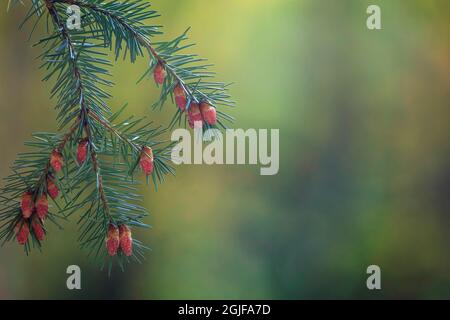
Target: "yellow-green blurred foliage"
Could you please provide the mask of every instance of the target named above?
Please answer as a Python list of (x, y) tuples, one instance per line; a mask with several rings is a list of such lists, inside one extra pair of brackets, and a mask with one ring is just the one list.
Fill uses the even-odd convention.
[[(75, 220), (65, 224), (65, 231), (51, 229), (42, 254), (35, 252), (28, 258), (15, 243), (0, 249), (0, 298), (382, 298), (450, 298), (450, 216), (449, 118), (450, 114), (450, 4), (448, 0), (340, 0), (198, 0), (170, 1), (154, 0), (154, 7), (164, 15), (156, 22), (164, 26), (166, 40), (177, 35), (192, 25), (191, 38), (197, 45), (193, 51), (212, 60), (221, 80), (235, 82), (231, 93), (239, 105), (232, 113), (237, 118), (235, 128), (280, 128), (280, 175), (262, 178), (256, 166), (183, 166), (156, 194), (151, 187), (142, 189), (152, 214), (147, 220), (154, 228), (138, 235), (153, 248), (144, 264), (129, 267), (125, 273), (115, 272), (111, 279), (88, 261), (77, 246)], [(41, 83), (44, 72), (38, 69), (40, 50), (31, 46), (45, 31), (42, 27), (29, 42), (27, 30), (17, 31), (25, 10), (17, 9), (7, 15), (5, 5), (0, 10), (0, 174), (3, 178), (10, 173), (8, 168), (32, 132), (56, 129), (54, 101), (49, 100), (50, 83)], [(111, 105), (116, 108), (129, 101), (129, 112), (167, 124), (174, 109), (169, 107), (161, 113), (149, 109), (159, 94), (151, 80), (134, 85), (146, 67), (147, 60), (142, 58), (134, 65), (120, 60), (113, 70), (116, 82)], [(369, 31), (366, 27), (366, 9), (369, 4), (379, 4), (382, 9), (383, 31)], [(366, 290), (366, 267), (377, 263), (382, 269), (382, 291), (376, 293)], [(82, 291), (67, 291), (65, 268), (76, 263), (82, 268)]]

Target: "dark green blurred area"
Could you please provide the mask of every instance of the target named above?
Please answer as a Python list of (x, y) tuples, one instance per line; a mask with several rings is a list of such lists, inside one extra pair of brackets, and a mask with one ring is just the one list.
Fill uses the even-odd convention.
[[(237, 119), (235, 128), (280, 128), (280, 174), (272, 177), (261, 177), (256, 166), (183, 166), (157, 193), (151, 188), (142, 188), (152, 215), (147, 220), (154, 228), (137, 235), (153, 248), (144, 264), (130, 266), (125, 273), (115, 272), (110, 279), (85, 258), (85, 253), (78, 250), (75, 222), (67, 222), (63, 232), (51, 228), (42, 254), (35, 252), (28, 258), (15, 243), (0, 249), (0, 298), (115, 298), (176, 299), (421, 298), (450, 298), (450, 204), (449, 200), (450, 180), (450, 2), (446, 0), (343, 0), (339, 1), (317, 0), (209, 0), (156, 1), (153, 7), (164, 15), (156, 23), (164, 26), (166, 40), (177, 35), (192, 25), (191, 38), (198, 44), (193, 50), (213, 62), (221, 80), (236, 82), (231, 93), (239, 105), (232, 113)], [(54, 101), (49, 100), (50, 84), (40, 82), (45, 73), (38, 69), (40, 50), (31, 46), (45, 32), (43, 28), (28, 42), (29, 29), (17, 31), (25, 10), (17, 9), (7, 15), (5, 6), (0, 11), (0, 122), (1, 178), (10, 173), (8, 168), (33, 131), (55, 130)], [(111, 104), (116, 108), (129, 101), (131, 112), (167, 124), (174, 109), (168, 108), (162, 113), (150, 111), (158, 92), (151, 80), (134, 85), (146, 68), (147, 59), (141, 59), (134, 65), (119, 60), (113, 71), (116, 83)], [(366, 27), (366, 9), (369, 4), (381, 5), (383, 31), (369, 31)], [(366, 268), (374, 263), (382, 269), (382, 291), (374, 292), (366, 289)], [(82, 291), (66, 290), (66, 266), (76, 264), (82, 268)]]

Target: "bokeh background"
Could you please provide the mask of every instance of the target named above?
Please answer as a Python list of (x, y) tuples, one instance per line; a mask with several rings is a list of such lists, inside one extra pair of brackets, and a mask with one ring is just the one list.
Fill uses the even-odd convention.
[[(280, 174), (270, 177), (261, 177), (257, 166), (184, 166), (157, 191), (143, 188), (152, 215), (147, 220), (154, 228), (138, 235), (154, 249), (143, 264), (130, 266), (125, 273), (115, 272), (111, 278), (88, 261), (77, 245), (75, 223), (66, 223), (64, 232), (52, 229), (42, 254), (35, 252), (28, 258), (15, 243), (0, 248), (0, 298), (67, 298), (184, 299), (431, 298), (450, 298), (450, 165), (450, 2), (446, 0), (339, 0), (195, 0), (171, 1), (153, 0), (154, 7), (164, 15), (156, 22), (164, 25), (165, 39), (173, 38), (192, 25), (191, 38), (198, 44), (193, 51), (209, 58), (222, 80), (235, 82), (231, 93), (239, 105), (233, 112), (236, 128), (280, 128)], [(11, 164), (33, 131), (55, 130), (54, 101), (49, 100), (50, 84), (40, 82), (43, 75), (36, 58), (41, 51), (31, 46), (45, 30), (37, 30), (34, 39), (27, 41), (29, 28), (19, 32), (18, 25), (25, 11), (19, 8), (8, 14), (3, 0), (0, 12), (0, 177), (8, 176)], [(119, 61), (113, 71), (116, 83), (111, 104), (117, 107), (129, 101), (131, 112), (167, 123), (170, 115), (149, 110), (158, 93), (151, 79), (134, 85), (147, 66), (147, 59), (140, 59), (135, 65)], [(381, 5), (383, 31), (369, 31), (366, 27), (366, 9), (370, 3)], [(382, 290), (375, 292), (366, 289), (366, 267), (374, 263), (382, 268)], [(66, 266), (76, 264), (82, 268), (82, 291), (66, 290)]]

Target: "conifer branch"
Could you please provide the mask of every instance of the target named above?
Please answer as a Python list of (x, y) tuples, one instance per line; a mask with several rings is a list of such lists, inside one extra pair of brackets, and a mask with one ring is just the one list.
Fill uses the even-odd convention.
[(76, 59), (76, 52), (74, 44), (67, 30), (65, 25), (61, 20), (58, 13), (51, 0), (45, 0), (46, 6), (53, 21), (57, 27), (69, 50), (69, 58), (70, 58), (73, 76), (78, 84), (78, 94), (80, 103), (79, 104), (81, 109), (78, 116), (82, 119), (84, 129), (89, 146), (90, 155), (92, 160), (92, 167), (94, 172), (97, 177), (97, 187), (100, 199), (102, 203), (104, 211), (109, 218), (110, 215), (108, 202), (105, 195), (103, 184), (103, 178), (101, 174), (97, 154), (95, 150), (95, 146), (91, 132), (90, 124), (86, 118), (88, 113), (92, 112), (86, 106), (84, 96), (85, 96), (84, 87), (84, 82), (78, 65)]
[[(155, 186), (164, 181), (164, 175), (174, 175), (174, 170), (170, 163), (170, 152), (173, 144), (159, 138), (166, 130), (140, 118), (129, 117), (121, 121), (116, 121), (123, 115), (126, 105), (114, 114), (106, 102), (112, 96), (106, 89), (114, 84), (109, 80), (111, 63), (102, 49), (108, 48), (114, 52), (116, 60), (123, 54), (124, 59), (128, 54), (131, 62), (148, 51), (151, 65), (144, 76), (151, 73), (161, 88), (160, 99), (153, 105), (161, 107), (170, 95), (179, 108), (170, 125), (181, 122), (181, 115), (186, 114), (190, 124), (200, 119), (205, 127), (224, 126), (222, 120), (233, 120), (228, 114), (215, 110), (219, 106), (233, 106), (226, 84), (204, 80), (214, 75), (197, 55), (180, 54), (180, 51), (191, 46), (182, 44), (187, 39), (186, 32), (176, 39), (166, 42), (154, 42), (152, 38), (161, 34), (160, 26), (147, 24), (148, 20), (158, 16), (147, 1), (139, 0), (118, 1), (86, 0), (33, 0), (22, 25), (36, 17), (32, 33), (46, 11), (55, 30), (36, 44), (43, 48), (41, 68), (47, 72), (43, 81), (56, 80), (50, 94), (57, 99), (56, 107), (59, 130), (69, 127), (65, 134), (38, 133), (26, 144), (34, 150), (19, 155), (12, 168), (13, 173), (7, 178), (0, 197), (0, 239), (4, 243), (14, 238), (23, 245), (27, 253), (34, 247), (40, 248), (46, 234), (44, 223), (47, 219), (61, 227), (57, 220), (70, 218), (76, 213), (81, 213), (78, 221), (80, 247), (89, 250), (89, 255), (97, 258), (110, 271), (115, 260), (122, 269), (127, 261), (141, 261), (147, 248), (139, 241), (131, 237), (131, 227), (147, 228), (143, 220), (148, 214), (137, 191), (139, 183), (133, 176), (138, 165), (146, 175), (148, 184), (150, 177)], [(83, 30), (68, 30), (61, 14), (69, 5), (76, 5), (83, 9)], [(58, 213), (48, 206), (47, 195), (52, 199)], [(9, 0), (8, 8), (14, 5), (21, 0)]]
[[(141, 47), (147, 50), (151, 59), (150, 65), (143, 77), (152, 73), (158, 72), (157, 68), (161, 68), (161, 72), (167, 73), (163, 77), (160, 99), (152, 106), (162, 108), (168, 97), (176, 98), (181, 95), (186, 99), (179, 107), (171, 122), (172, 127), (177, 123), (181, 124), (181, 117), (185, 110), (189, 110), (191, 103), (197, 104), (206, 103), (216, 108), (222, 106), (233, 107), (234, 103), (230, 98), (228, 91), (229, 84), (207, 81), (203, 80), (214, 77), (214, 73), (206, 71), (211, 65), (201, 64), (207, 60), (199, 58), (195, 55), (181, 54), (179, 52), (193, 45), (181, 45), (187, 38), (187, 29), (180, 37), (168, 42), (160, 42), (152, 43), (150, 37), (160, 34), (157, 26), (146, 28), (141, 23), (142, 16), (149, 17), (157, 17), (156, 11), (149, 10), (150, 4), (138, 2), (134, 3), (104, 2), (100, 0), (52, 0), (56, 3), (74, 4), (87, 10), (86, 15), (93, 14), (97, 25), (96, 29), (108, 30), (110, 22), (114, 25), (116, 41), (116, 59), (119, 55), (122, 40), (126, 34), (134, 41), (127, 41), (127, 46), (130, 50), (132, 63), (138, 54), (143, 56)], [(223, 128), (227, 127), (224, 121), (232, 122), (235, 118), (219, 110), (217, 122)], [(111, 32), (105, 39), (105, 45), (111, 45), (113, 41)], [(123, 15), (124, 6), (131, 11)], [(212, 126), (205, 121), (204, 125), (208, 128)], [(177, 87), (183, 92), (175, 93)]]

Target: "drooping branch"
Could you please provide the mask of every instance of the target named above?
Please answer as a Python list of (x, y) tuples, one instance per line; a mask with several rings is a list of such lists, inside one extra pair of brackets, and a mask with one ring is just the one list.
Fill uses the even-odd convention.
[[(192, 45), (180, 45), (183, 41), (187, 40), (186, 32), (174, 40), (166, 42), (152, 42), (150, 38), (160, 33), (157, 27), (145, 27), (141, 21), (147, 18), (157, 16), (157, 12), (149, 9), (150, 5), (145, 2), (137, 1), (137, 3), (122, 3), (114, 1), (106, 2), (98, 0), (54, 0), (55, 3), (62, 3), (68, 5), (74, 4), (86, 10), (85, 22), (90, 25), (89, 16), (94, 15), (93, 23), (98, 24), (96, 30), (101, 29), (107, 31), (111, 22), (114, 26), (115, 33), (106, 33), (105, 44), (113, 44), (113, 34), (116, 38), (116, 58), (119, 54), (122, 40), (125, 40), (124, 34), (128, 35), (126, 44), (133, 62), (137, 55), (142, 55), (142, 47), (147, 50), (152, 62), (144, 76), (152, 72), (163, 72), (168, 74), (161, 77), (161, 83), (162, 87), (159, 101), (153, 107), (162, 107), (169, 96), (176, 97), (183, 96), (181, 104), (177, 102), (179, 109), (173, 118), (171, 124), (180, 123), (182, 113), (190, 108), (191, 103), (198, 105), (204, 102), (216, 108), (220, 105), (224, 106), (233, 107), (234, 103), (228, 93), (228, 84), (217, 82), (209, 82), (204, 80), (214, 76), (213, 72), (206, 71), (211, 65), (201, 64), (206, 60), (199, 58), (195, 55), (182, 54), (178, 53)], [(218, 109), (218, 124), (226, 129), (224, 120), (232, 122), (234, 118)], [(209, 128), (208, 122), (203, 123)], [(126, 8), (128, 14), (123, 14)], [(155, 71), (155, 68), (160, 68), (160, 71)]]
[(77, 95), (79, 98), (80, 111), (78, 117), (81, 121), (89, 144), (89, 149), (92, 161), (92, 167), (98, 182), (97, 187), (100, 199), (101, 199), (105, 213), (109, 214), (109, 206), (104, 192), (103, 181), (98, 160), (97, 154), (95, 150), (95, 146), (91, 132), (90, 123), (87, 117), (89, 113), (95, 113), (86, 106), (84, 85), (83, 76), (82, 78), (80, 67), (77, 62), (77, 54), (74, 43), (66, 28), (65, 24), (61, 20), (57, 11), (54, 6), (53, 2), (50, 0), (45, 0), (46, 6), (52, 19), (66, 44), (69, 50), (68, 54), (69, 54), (70, 63), (74, 79), (78, 85), (77, 91)]
[[(142, 25), (134, 25), (140, 23), (137, 20), (130, 19), (128, 15), (122, 17), (123, 11), (119, 9), (126, 4), (119, 3), (107, 3), (98, 1), (97, 3), (91, 3), (79, 0), (54, 0), (55, 3), (64, 3), (70, 5), (75, 5), (87, 9), (105, 16), (128, 32), (136, 41), (148, 51), (151, 57), (153, 57), (158, 63), (163, 65), (170, 74), (181, 84), (188, 94), (192, 96), (190, 89), (186, 86), (184, 81), (177, 73), (175, 69), (162, 58), (153, 45), (146, 30), (142, 30)], [(137, 6), (133, 5), (132, 8), (135, 11), (139, 10), (139, 11), (147, 9), (150, 5), (146, 6)], [(154, 17), (155, 10), (150, 12)]]
[[(32, 153), (23, 154), (13, 168), (14, 174), (7, 178), (10, 182), (4, 187), (0, 201), (0, 221), (4, 221), (0, 228), (0, 238), (7, 242), (15, 235), (20, 244), (24, 244), (27, 252), (34, 246), (40, 247), (46, 231), (35, 228), (35, 217), (39, 216), (38, 225), (42, 228), (45, 216), (54, 221), (55, 214), (47, 214), (49, 204), (41, 202), (51, 193), (56, 197), (61, 191), (66, 202), (65, 208), (59, 208), (57, 200), (55, 203), (64, 219), (81, 210), (86, 210), (79, 219), (80, 231), (79, 240), (82, 248), (87, 248), (98, 257), (102, 257), (104, 261), (110, 255), (122, 254), (116, 259), (120, 266), (130, 257), (138, 262), (142, 258), (145, 247), (137, 240), (133, 239), (135, 250), (131, 250), (130, 244), (126, 245), (122, 251), (101, 249), (112, 225), (117, 230), (120, 225), (130, 240), (131, 234), (127, 226), (146, 227), (142, 220), (147, 214), (146, 209), (137, 204), (143, 200), (135, 194), (137, 182), (128, 176), (136, 166), (131, 163), (144, 154), (151, 162), (155, 161), (155, 168), (146, 173), (161, 181), (164, 174), (173, 173), (173, 169), (162, 158), (155, 160), (137, 146), (138, 140), (143, 146), (157, 144), (152, 140), (161, 132), (143, 127), (132, 135), (142, 135), (141, 139), (131, 141), (126, 134), (115, 128), (116, 135), (133, 146), (130, 154), (123, 145), (119, 150), (114, 137), (108, 137), (107, 132), (116, 127), (107, 120), (106, 114), (112, 120), (118, 117), (120, 112), (113, 115), (104, 100), (111, 96), (99, 86), (111, 86), (112, 82), (103, 79), (110, 74), (104, 66), (111, 66), (98, 50), (102, 46), (94, 43), (101, 41), (102, 33), (93, 36), (85, 32), (74, 32), (67, 30), (54, 1), (42, 0), (55, 28), (55, 32), (37, 43), (44, 47), (45, 51), (41, 56), (44, 62), (42, 67), (49, 71), (44, 80), (55, 77), (56, 81), (52, 91), (52, 96), (57, 96), (58, 119), (62, 128), (72, 123), (67, 134), (60, 139), (56, 135), (34, 136), (40, 141), (29, 144), (38, 149)], [(122, 159), (126, 162), (126, 166), (119, 161), (109, 162), (108, 158), (115, 159), (117, 153), (122, 153)], [(38, 8), (34, 8), (26, 15), (26, 20), (43, 8), (38, 4)], [(70, 155), (78, 143), (78, 147), (75, 161)], [(28, 158), (35, 154), (40, 156), (33, 162)], [(44, 204), (46, 215), (38, 215)], [(57, 177), (64, 165), (64, 176)], [(33, 196), (29, 200), (27, 190), (32, 192)], [(65, 184), (61, 184), (60, 178), (67, 180)], [(89, 153), (89, 157), (84, 156), (85, 150)], [(18, 207), (17, 198), (22, 198)], [(71, 145), (66, 151), (68, 141)], [(28, 232), (32, 237), (28, 239)]]
[[(233, 106), (225, 84), (204, 80), (213, 76), (201, 59), (194, 55), (180, 53), (185, 47), (186, 33), (171, 41), (155, 42), (152, 37), (161, 34), (159, 26), (149, 25), (146, 20), (159, 16), (146, 0), (115, 1), (109, 0), (33, 0), (22, 24), (37, 16), (33, 31), (46, 11), (55, 30), (36, 44), (43, 47), (41, 68), (48, 72), (43, 80), (54, 80), (51, 97), (56, 97), (57, 118), (60, 130), (66, 134), (33, 134), (34, 140), (26, 144), (34, 150), (19, 155), (0, 197), (0, 239), (7, 242), (15, 236), (19, 244), (24, 244), (27, 253), (33, 247), (40, 247), (45, 235), (44, 222), (47, 218), (59, 226), (55, 218), (66, 219), (79, 212), (80, 247), (86, 249), (110, 269), (114, 260), (122, 267), (130, 260), (140, 261), (146, 248), (142, 243), (131, 237), (131, 227), (147, 227), (143, 220), (149, 213), (141, 204), (143, 197), (136, 193), (139, 182), (132, 177), (138, 165), (147, 176), (152, 178), (155, 186), (163, 181), (165, 175), (175, 173), (170, 164), (170, 151), (173, 145), (158, 137), (167, 131), (160, 127), (154, 128), (142, 118), (127, 117), (124, 121), (116, 121), (126, 108), (113, 113), (106, 102), (111, 96), (105, 88), (112, 86), (109, 69), (112, 65), (103, 49), (107, 47), (115, 53), (116, 58), (129, 55), (131, 62), (148, 52), (151, 64), (144, 76), (152, 73), (161, 90), (160, 99), (153, 105), (162, 107), (169, 96), (174, 98), (179, 108), (171, 124), (181, 119), (181, 114), (187, 114), (190, 124), (194, 118), (204, 122), (205, 126), (216, 126), (216, 106)], [(62, 16), (68, 5), (75, 4), (82, 8), (84, 29), (80, 30), (68, 30)], [(51, 196), (60, 213), (49, 212), (47, 195)], [(229, 115), (218, 110), (218, 124), (225, 127), (221, 120), (233, 120)], [(65, 201), (64, 207), (60, 208), (59, 193)], [(18, 1), (10, 0), (8, 5), (13, 5)]]

